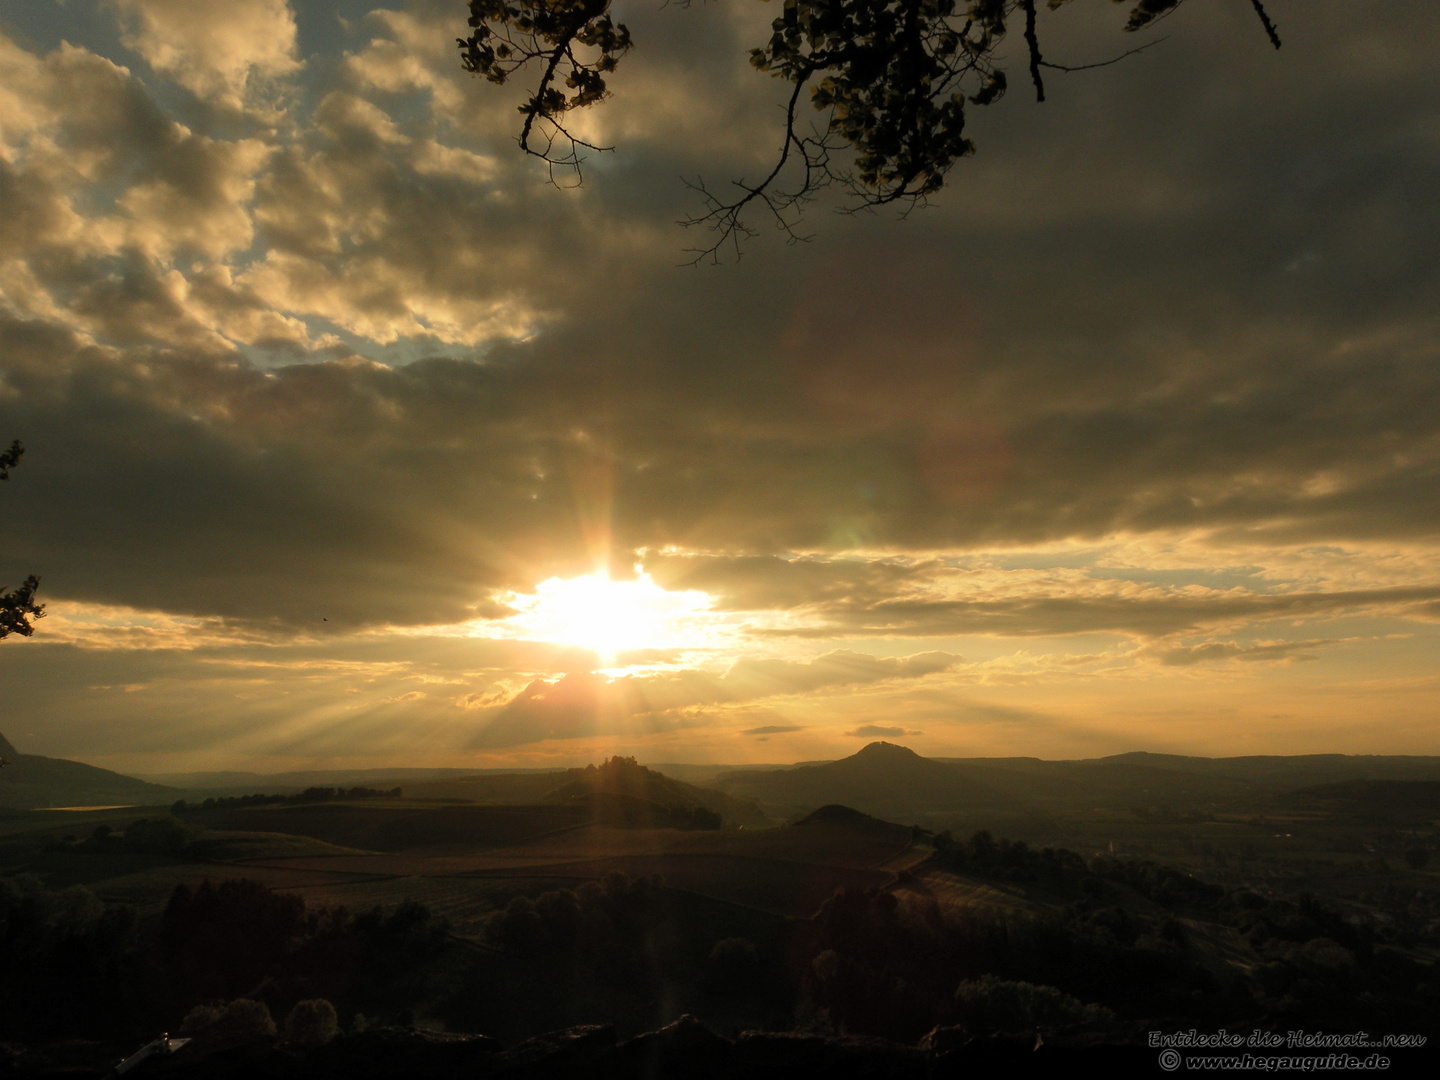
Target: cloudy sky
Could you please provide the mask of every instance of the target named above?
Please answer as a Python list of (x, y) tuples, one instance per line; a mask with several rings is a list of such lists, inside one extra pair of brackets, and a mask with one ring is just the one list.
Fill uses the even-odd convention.
[[(0, 730), (23, 750), (136, 771), (314, 766), (576, 764), (619, 752), (654, 761), (789, 761), (841, 756), (878, 737), (933, 755), (1093, 756), (1136, 749), (1207, 754), (1440, 751), (1440, 16), (1424, 3), (1270, 0), (1285, 48), (1274, 52), (1245, 0), (1191, 0), (1143, 40), (1165, 40), (1111, 67), (1050, 77), (1040, 105), (1015, 67), (1009, 96), (969, 119), (978, 149), (926, 210), (845, 216), (837, 196), (809, 208), (798, 245), (767, 229), (718, 265), (685, 265), (712, 238), (676, 223), (701, 207), (690, 183), (760, 175), (777, 153), (783, 86), (746, 64), (777, 9), (751, 0), (684, 5), (615, 0), (637, 43), (580, 131), (598, 145), (579, 185), (516, 149), (518, 87), (496, 88), (460, 70), (461, 0), (28, 0), (0, 5), (0, 442), (22, 438), (27, 456), (0, 490), (0, 585), (39, 573), (48, 612), (31, 638), (0, 643)], [(1047, 59), (1078, 66), (1123, 52), (1125, 9), (1095, 0), (1040, 14)]]

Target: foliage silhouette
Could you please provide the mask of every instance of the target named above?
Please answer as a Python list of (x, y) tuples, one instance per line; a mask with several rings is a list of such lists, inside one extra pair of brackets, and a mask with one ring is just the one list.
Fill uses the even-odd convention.
[(404, 790), (400, 787), (381, 789), (358, 786), (348, 788), (324, 787), (314, 786), (294, 795), (256, 793), (247, 795), (224, 797), (208, 797), (201, 802), (191, 803), (184, 799), (177, 800), (171, 807), (171, 813), (177, 816), (211, 811), (275, 805), (304, 805), (332, 801), (400, 798)]
[[(755, 233), (744, 214), (758, 209), (792, 240), (797, 240), (800, 209), (827, 187), (841, 188), (850, 211), (891, 204), (913, 209), (941, 189), (952, 166), (976, 148), (964, 132), (966, 106), (987, 106), (1003, 96), (1009, 83), (999, 49), (1009, 29), (1022, 18), (1028, 74), (1039, 102), (1046, 100), (1042, 68), (1070, 72), (1106, 65), (1149, 46), (1141, 46), (1099, 64), (1065, 65), (1043, 59), (1034, 0), (785, 0), (769, 41), (750, 50), (750, 65), (790, 84), (778, 160), (759, 181), (735, 180), (730, 191), (714, 191), (701, 179), (692, 184), (705, 209), (682, 223), (712, 228), (715, 242), (693, 251), (696, 262), (711, 259)], [(628, 28), (612, 20), (609, 0), (469, 0), (471, 35), (458, 40), (463, 68), (501, 85), (534, 60), (541, 71), (536, 85), (519, 109), (524, 118), (518, 140), (522, 150), (549, 163), (580, 175), (584, 150), (604, 150), (574, 135), (568, 114), (609, 97), (608, 79), (633, 44)], [(1112, 0), (1133, 4), (1124, 30), (1140, 31), (1174, 11), (1183, 0)], [(1270, 41), (1278, 49), (1280, 38), (1260, 0), (1250, 1)], [(800, 109), (806, 91), (820, 122), (806, 127)], [(1073, 0), (1047, 0), (1052, 11)]]
[(1102, 1023), (1113, 1018), (1113, 1013), (1099, 1006), (1083, 1004), (1075, 998), (1048, 986), (1040, 986), (1024, 981), (1004, 980), (988, 975), (976, 980), (963, 980), (955, 992), (958, 1025), (976, 1035), (997, 1034), (1024, 1034), (1040, 1030), (1049, 1031), (1072, 1025)]
[[(0, 587), (0, 640), (13, 633), (28, 637), (33, 634), (33, 621), (44, 616), (44, 605), (34, 603), (34, 596), (41, 580), (36, 575), (29, 575), (17, 590), (13, 591), (5, 587)], [(0, 453), (0, 480), (9, 480), (11, 469), (17, 465), (25, 453), (21, 440), (15, 439), (9, 448)]]
[[(1130, 860), (1082, 860), (1071, 852), (1032, 849), (990, 837), (962, 844), (966, 875), (1032, 868), (1046, 903), (1032, 914), (951, 903), (922, 888), (840, 890), (810, 919), (768, 920), (702, 903), (680, 891), (620, 875), (511, 902), (492, 916), (486, 934), (505, 956), (456, 941), (443, 921), (417, 902), (353, 915), (342, 908), (315, 908), (246, 880), (178, 887), (160, 919), (141, 922), (129, 907), (102, 904), (85, 888), (50, 889), (36, 877), (0, 876), (0, 1039), (150, 1037), (182, 1016), (217, 1022), (226, 1014), (292, 1018), (284, 1027), (293, 1046), (324, 1041), (337, 1025), (354, 1031), (360, 1012), (384, 1025), (420, 1016), (443, 1018), (452, 1030), (486, 1030), (496, 1017), (469, 1004), (482, 991), (515, 998), (514, 1016), (547, 1016), (557, 980), (605, 987), (605, 996), (705, 1003), (720, 1011), (763, 1008), (786, 1031), (802, 1013), (801, 986), (825, 1029), (913, 1042), (939, 1026), (975, 1039), (1038, 1032), (1047, 1039), (1115, 1041), (1177, 1016), (1199, 1026), (1426, 1031), (1440, 1005), (1432, 968), (1382, 925), (1357, 924), (1309, 896), (1287, 903), (1243, 889), (1185, 892), (1170, 912), (1136, 900), (1136, 890), (1162, 891), (1170, 879)], [(1254, 971), (1214, 963), (1215, 932), (1239, 934), (1254, 951)], [(494, 980), (524, 972), (536, 997)], [(132, 829), (96, 835), (107, 844), (131, 847)], [(1083, 895), (1086, 881), (1102, 884), (1109, 894)], [(987, 853), (989, 872), (972, 858), (976, 849)]]
[(724, 820), (719, 812), (696, 801), (701, 792), (638, 764), (635, 758), (615, 756), (597, 767), (593, 764), (584, 769), (573, 769), (564, 774), (565, 782), (548, 796), (549, 800), (587, 806), (599, 821), (630, 827), (669, 827), (678, 829), (719, 830)]
[(332, 1003), (325, 999), (311, 999), (297, 1002), (282, 1026), (281, 1033), (286, 1043), (294, 1048), (310, 1049), (325, 1045), (337, 1035), (339, 1030), (337, 1013)]
[(740, 994), (752, 991), (760, 969), (759, 957), (754, 943), (744, 937), (729, 937), (717, 941), (708, 958), (710, 980), (714, 989), (723, 994)]
[(24, 446), (17, 438), (6, 451), (0, 452), (0, 480), (9, 480), (10, 469), (16, 466), (23, 456)]
[[(966, 955), (987, 975), (1049, 984), (1082, 1001), (1100, 1002), (1124, 1018), (1146, 1015), (1170, 1003), (1177, 1012), (1250, 1015), (1269, 1024), (1363, 1024), (1402, 1031), (1404, 1022), (1423, 1027), (1440, 1001), (1427, 966), (1376, 940), (1374, 927), (1356, 923), (1305, 893), (1297, 902), (1264, 897), (1248, 889), (1227, 889), (1149, 860), (1100, 856), (1087, 860), (1066, 849), (1036, 849), (980, 831), (964, 842), (943, 833), (934, 838), (939, 865), (967, 874), (1033, 885), (1069, 900), (1060, 919), (1011, 922), (1003, 936), (1007, 947), (998, 953), (973, 943)], [(1250, 981), (1218, 985), (1199, 969), (1186, 921), (1193, 918), (1230, 927), (1262, 958)], [(1163, 911), (1144, 917), (1124, 897), (1137, 894)], [(1187, 1005), (1184, 994), (1198, 995)]]
[(138, 918), (132, 908), (103, 904), (83, 886), (52, 891), (33, 875), (0, 876), (0, 972), (0, 1039), (72, 1036), (81, 1031), (94, 1038), (122, 1018), (134, 999), (123, 992), (127, 971), (133, 969), (138, 939)]
[(522, 895), (512, 898), (506, 907), (491, 914), (485, 926), (486, 936), (494, 946), (521, 958), (548, 958), (591, 969), (608, 980), (630, 985), (654, 978), (654, 965), (666, 935), (661, 932), (671, 916), (662, 899), (659, 879), (631, 878), (617, 872), (607, 874), (600, 882), (587, 882), (576, 889), (548, 891), (533, 899)]

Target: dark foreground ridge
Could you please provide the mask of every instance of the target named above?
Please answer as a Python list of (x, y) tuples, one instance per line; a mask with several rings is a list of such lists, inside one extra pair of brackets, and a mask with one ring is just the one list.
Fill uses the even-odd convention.
[[(793, 1080), (800, 1077), (828, 1080), (937, 1080), (961, 1075), (961, 1071), (1022, 1065), (1051, 1066), (1092, 1063), (1098, 1066), (1154, 1064), (1154, 1051), (1142, 1046), (1078, 1048), (1040, 1044), (1033, 1038), (975, 1039), (955, 1028), (937, 1028), (916, 1047), (880, 1039), (750, 1031), (731, 1041), (712, 1032), (687, 1014), (662, 1029), (619, 1042), (611, 1025), (578, 1026), (532, 1038), (509, 1049), (483, 1035), (444, 1034), (415, 1029), (383, 1028), (337, 1037), (321, 1047), (303, 1049), (268, 1038), (218, 1042), (197, 1040), (169, 1054), (151, 1057), (125, 1072), (126, 1080), (451, 1080), (479, 1078), (622, 1080), (669, 1077), (720, 1080)], [(68, 1043), (45, 1050), (0, 1048), (0, 1077), (101, 1079), (118, 1075), (102, 1062), (83, 1062), (83, 1044)]]

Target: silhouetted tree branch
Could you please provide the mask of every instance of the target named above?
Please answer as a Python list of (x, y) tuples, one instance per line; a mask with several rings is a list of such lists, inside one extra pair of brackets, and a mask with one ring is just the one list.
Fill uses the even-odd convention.
[(1260, 0), (1251, 0), (1252, 5), (1263, 26), (1272, 45), (1278, 50), (1281, 46), (1277, 28), (1269, 18)]
[[(523, 150), (548, 162), (554, 180), (554, 165), (570, 168), (580, 177), (583, 149), (606, 150), (576, 137), (563, 123), (566, 112), (600, 102), (608, 96), (605, 78), (631, 46), (628, 28), (613, 23), (607, 0), (470, 0), (470, 38), (456, 40), (462, 52), (462, 67), (502, 86), (515, 71), (538, 59), (543, 67), (537, 88), (519, 109), (524, 118), (518, 141)], [(561, 77), (569, 93), (555, 85)]]
[[(32, 621), (44, 616), (44, 605), (34, 603), (34, 595), (39, 585), (39, 577), (31, 574), (14, 593), (7, 588), (0, 588), (0, 640), (14, 633), (27, 637), (34, 633)], [(23, 445), (17, 438), (6, 451), (0, 452), (0, 480), (10, 480), (10, 470), (18, 464), (24, 453)]]
[(1036, 16), (1034, 0), (1021, 0), (1026, 18), (1026, 24), (1024, 35), (1029, 55), (1029, 68), (1032, 82), (1035, 87), (1037, 103), (1043, 103), (1045, 99), (1043, 82), (1040, 71), (1042, 60), (1035, 26)]
[[(785, 0), (768, 42), (750, 51), (751, 66), (791, 83), (776, 164), (760, 181), (733, 180), (729, 191), (713, 189), (702, 178), (688, 185), (701, 195), (705, 210), (681, 222), (713, 229), (714, 243), (691, 250), (696, 262), (716, 259), (721, 250), (755, 234), (744, 215), (759, 206), (791, 241), (807, 238), (797, 229), (802, 206), (831, 185), (846, 191), (850, 211), (895, 204), (911, 210), (939, 190), (956, 161), (974, 152), (974, 143), (964, 136), (965, 107), (990, 105), (1004, 94), (1007, 80), (999, 50), (1013, 16), (1022, 13), (1029, 74), (1039, 103), (1046, 100), (1041, 68), (1071, 72), (1109, 65), (1149, 47), (1134, 48), (1101, 63), (1065, 66), (1043, 59), (1035, 0), (849, 0)], [(567, 125), (566, 114), (608, 97), (607, 78), (633, 45), (628, 28), (611, 20), (608, 0), (469, 0), (471, 36), (458, 40), (463, 67), (501, 85), (532, 61), (539, 61), (539, 83), (519, 110), (524, 117), (518, 139), (523, 150), (548, 162), (579, 174), (585, 149), (603, 149), (578, 138)], [(1132, 5), (1124, 30), (1135, 33), (1174, 12), (1185, 0), (1113, 0)], [(1250, 1), (1271, 43), (1279, 49), (1279, 35), (1260, 0)], [(807, 126), (801, 119), (798, 106), (805, 91), (820, 120)], [(1047, 0), (1052, 12), (1074, 0)]]
[(17, 438), (6, 451), (0, 453), (0, 480), (8, 480), (10, 476), (10, 470), (18, 464), (24, 453), (24, 446)]

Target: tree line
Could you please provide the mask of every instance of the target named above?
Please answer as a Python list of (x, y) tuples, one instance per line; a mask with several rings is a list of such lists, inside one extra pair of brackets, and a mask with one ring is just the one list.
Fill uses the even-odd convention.
[(159, 919), (147, 924), (130, 906), (102, 903), (86, 888), (51, 889), (31, 874), (0, 879), (0, 1039), (23, 1042), (69, 1038), (138, 1040), (175, 1027), (192, 1010), (246, 998), (262, 1003), (271, 1016), (286, 1017), (301, 1001), (332, 1001), (343, 1023), (353, 1027), (358, 1014), (389, 1023), (408, 1023), (420, 1009), (454, 991), (469, 955), (450, 933), (447, 923), (417, 902), (353, 913), (342, 907), (308, 907), (300, 896), (277, 893), (254, 881), (239, 879), (176, 886)]
[(312, 786), (296, 794), (251, 794), (229, 797), (207, 797), (202, 801), (191, 803), (184, 799), (177, 800), (171, 807), (171, 812), (177, 816), (214, 810), (274, 805), (300, 805), (331, 801), (388, 798), (400, 798), (404, 795), (401, 787), (382, 789), (358, 786), (348, 788)]

